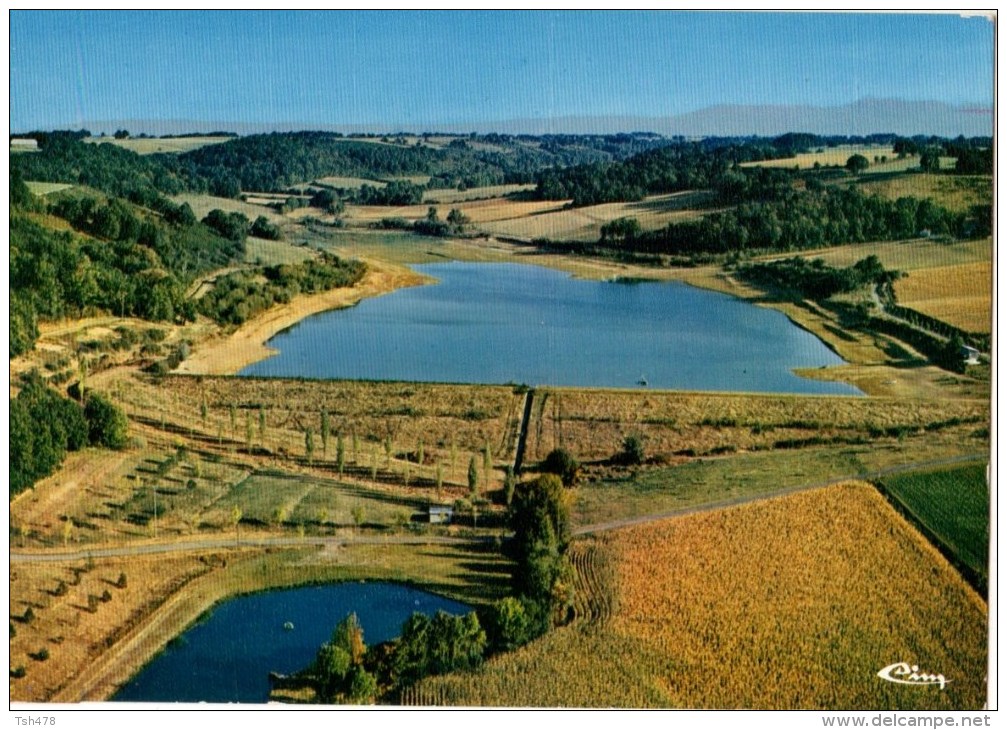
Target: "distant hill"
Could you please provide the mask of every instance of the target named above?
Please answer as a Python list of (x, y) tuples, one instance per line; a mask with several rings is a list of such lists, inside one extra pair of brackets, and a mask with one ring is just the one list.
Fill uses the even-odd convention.
[(981, 104), (958, 106), (936, 101), (913, 101), (868, 98), (844, 105), (824, 107), (801, 105), (720, 105), (678, 115), (658, 117), (610, 116), (578, 116), (447, 124), (406, 125), (382, 122), (371, 125), (346, 125), (297, 122), (253, 123), (220, 121), (119, 119), (83, 122), (79, 124), (95, 133), (127, 129), (134, 133), (163, 135), (224, 130), (247, 134), (308, 129), (339, 132), (346, 134), (361, 133), (434, 132), (528, 134), (607, 134), (637, 131), (652, 132), (668, 136), (773, 136), (789, 132), (806, 132), (823, 135), (867, 135), (875, 133), (893, 133), (905, 136), (921, 134), (948, 137), (993, 136), (993, 109)]
[(826, 107), (766, 105), (721, 105), (683, 114), (664, 117), (568, 117), (545, 120), (514, 120), (495, 125), (476, 125), (474, 132), (492, 128), (501, 133), (587, 133), (634, 131), (647, 131), (669, 136), (680, 135), (688, 137), (717, 136), (774, 136), (790, 132), (804, 132), (821, 135), (868, 135), (878, 133), (892, 133), (904, 136), (923, 134), (950, 137), (993, 136), (993, 109), (980, 106), (956, 106), (940, 102), (881, 99), (864, 99), (847, 105)]

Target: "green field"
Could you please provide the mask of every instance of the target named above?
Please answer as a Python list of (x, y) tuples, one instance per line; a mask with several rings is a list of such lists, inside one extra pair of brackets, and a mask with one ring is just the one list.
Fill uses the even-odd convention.
[(71, 188), (75, 186), (69, 184), (42, 182), (28, 181), (26, 184), (29, 190), (36, 196), (43, 196)]
[(990, 497), (985, 465), (977, 464), (955, 468), (908, 473), (884, 478), (881, 482), (885, 491), (898, 501), (911, 516), (929, 531), (943, 549), (979, 575), (985, 581), (988, 575), (988, 559), (990, 520)]

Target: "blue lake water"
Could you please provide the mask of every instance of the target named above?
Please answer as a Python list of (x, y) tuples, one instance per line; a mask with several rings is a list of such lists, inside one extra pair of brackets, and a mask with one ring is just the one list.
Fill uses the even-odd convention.
[(440, 281), (435, 285), (410, 288), (308, 318), (268, 341), (280, 354), (244, 368), (240, 375), (348, 379), (633, 388), (645, 380), (647, 388), (824, 394), (860, 394), (852, 385), (799, 378), (791, 370), (842, 364), (842, 360), (817, 338), (793, 324), (783, 314), (728, 296), (675, 282), (623, 282), (578, 280), (563, 272), (530, 265), (452, 262), (414, 267)]
[[(278, 590), (233, 599), (216, 606), (208, 617), (186, 631), (113, 696), (113, 701), (148, 702), (264, 703), (269, 697), (269, 671), (288, 674), (306, 667), (314, 658), (319, 647), (330, 639), (333, 628), (351, 612), (356, 612), (363, 628), (365, 643), (371, 645), (397, 637), (403, 623), (415, 610), (430, 615), (442, 610), (459, 615), (472, 610), (464, 604), (405, 586), (386, 583), (344, 583)], [(295, 626), (291, 631), (283, 627), (288, 621)]]

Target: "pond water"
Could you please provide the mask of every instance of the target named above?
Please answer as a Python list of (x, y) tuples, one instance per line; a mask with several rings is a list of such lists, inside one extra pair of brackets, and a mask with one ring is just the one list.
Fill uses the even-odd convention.
[(852, 385), (799, 378), (791, 370), (842, 364), (842, 360), (818, 339), (790, 322), (783, 314), (728, 296), (676, 282), (623, 282), (578, 280), (563, 272), (530, 265), (452, 262), (414, 267), (439, 280), (439, 284), (405, 289), (364, 301), (354, 307), (311, 316), (268, 342), (279, 354), (245, 368), (240, 375), (255, 376), (570, 386), (831, 394), (860, 394)]
[[(314, 658), (319, 647), (331, 637), (333, 628), (351, 612), (356, 612), (364, 631), (364, 639), (368, 646), (397, 637), (403, 623), (415, 610), (430, 615), (442, 610), (459, 615), (472, 610), (464, 604), (405, 586), (385, 583), (344, 583), (278, 590), (231, 599), (214, 608), (211, 614), (176, 639), (113, 697), (113, 701), (162, 702), (266, 703), (269, 692), (269, 671), (288, 674), (306, 667)], [(293, 629), (284, 628), (289, 621)]]

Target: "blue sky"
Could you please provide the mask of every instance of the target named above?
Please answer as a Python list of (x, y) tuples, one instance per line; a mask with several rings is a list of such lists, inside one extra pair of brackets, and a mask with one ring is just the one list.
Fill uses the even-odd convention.
[(12, 131), (80, 126), (97, 120), (168, 119), (232, 122), (403, 126), (569, 116), (661, 116), (679, 114), (719, 104), (800, 104), (829, 107), (867, 97), (991, 105), (993, 98), (993, 24), (985, 19), (951, 15), (527, 11), (488, 12), (410, 11), (342, 12), (153, 12), (11, 11), (10, 16), (10, 119)]

